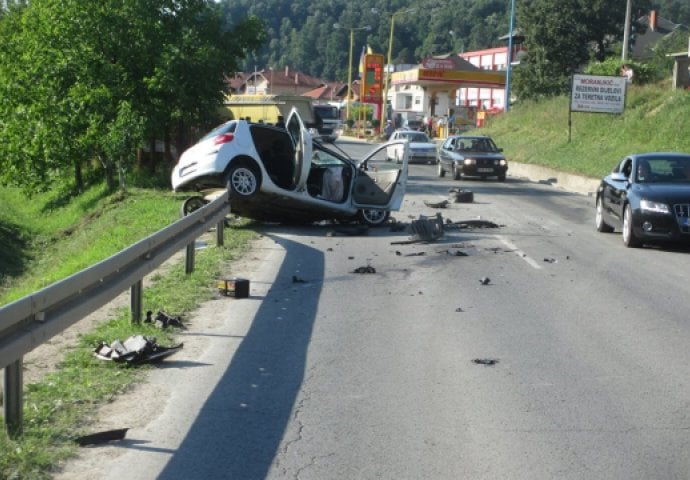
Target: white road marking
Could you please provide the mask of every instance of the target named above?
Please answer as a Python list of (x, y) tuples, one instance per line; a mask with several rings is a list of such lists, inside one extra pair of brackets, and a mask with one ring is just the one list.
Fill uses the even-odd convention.
[(509, 240), (505, 238), (500, 235), (496, 235), (497, 240), (498, 239), (505, 245), (513, 251), (523, 260), (529, 265), (535, 269), (542, 269), (541, 265), (534, 260), (521, 250)]

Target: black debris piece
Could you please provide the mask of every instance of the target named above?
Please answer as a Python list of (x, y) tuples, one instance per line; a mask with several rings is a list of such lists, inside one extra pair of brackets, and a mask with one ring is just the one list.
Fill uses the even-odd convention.
[(95, 356), (99, 359), (131, 364), (153, 363), (173, 354), (182, 349), (183, 343), (167, 347), (159, 345), (154, 337), (145, 337), (141, 335), (133, 335), (123, 342), (116, 340), (109, 344), (105, 342), (101, 342), (94, 351)]
[(292, 279), (292, 283), (305, 283), (307, 282), (303, 279), (295, 275), (293, 275)]
[(158, 311), (155, 320), (156, 322), (160, 322), (162, 328), (174, 327), (184, 329), (188, 328), (183, 324), (180, 316), (172, 316), (162, 311)]
[(420, 252), (416, 252), (405, 254), (406, 257), (417, 256), (422, 256), (426, 255), (426, 253), (422, 251)]
[(481, 277), (483, 278), (479, 279), (479, 283), (483, 285), (488, 285), (491, 281), (489, 277)]
[(443, 218), (439, 212), (435, 217), (420, 216), (418, 220), (413, 221), (410, 226), (413, 234), (412, 239), (427, 242), (434, 241), (442, 237), (444, 233), (444, 225)]
[(462, 313), (460, 312), (464, 312), (464, 311), (461, 307), (457, 307), (459, 308), (456, 308), (455, 312)]
[(124, 428), (120, 429), (99, 432), (92, 434), (82, 436), (75, 439), (75, 442), (80, 446), (84, 446), (100, 444), (124, 439), (128, 428)]
[(544, 262), (549, 263), (556, 263), (556, 260), (553, 258), (544, 258)]
[(400, 222), (396, 222), (391, 224), (390, 229), (391, 232), (400, 232), (406, 230), (408, 225), (405, 223)]
[(397, 256), (401, 256), (402, 254), (402, 252), (396, 250), (395, 253)]
[(463, 250), (455, 249), (447, 249), (449, 250), (445, 250), (445, 253), (452, 256), (468, 256), (468, 254), (467, 253), (462, 251)]
[(460, 188), (451, 188), (449, 191), (449, 196), (451, 201), (455, 203), (473, 203), (473, 191)]
[(474, 364), (487, 366), (493, 366), (500, 362), (499, 361), (498, 359), (492, 359), (490, 358), (482, 359), (476, 358), (478, 359), (473, 359), (472, 361)]
[(446, 228), (470, 229), (473, 228), (498, 228), (501, 226), (491, 221), (477, 219), (473, 219), (471, 220), (466, 220), (448, 223), (446, 224)]
[(424, 201), (424, 203), (427, 207), (434, 208), (438, 208), (440, 209), (447, 208), (449, 201), (447, 200), (442, 200), (444, 201), (436, 202), (432, 202)]
[(152, 313), (154, 313), (150, 310), (149, 309), (146, 313), (145, 320), (144, 318), (144, 323), (153, 323)]
[(376, 273), (376, 271), (374, 267), (368, 265), (366, 266), (362, 266), (355, 269), (352, 273), (365, 274), (372, 274)]

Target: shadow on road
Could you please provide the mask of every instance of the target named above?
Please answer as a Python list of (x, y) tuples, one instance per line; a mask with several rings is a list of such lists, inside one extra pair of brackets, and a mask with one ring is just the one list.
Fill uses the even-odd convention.
[[(310, 342), (324, 275), (324, 262), (323, 253), (307, 246), (279, 237), (272, 238), (286, 250), (285, 259), (272, 286), (266, 295), (247, 334), (235, 354), (229, 367), (201, 409), (188, 434), (157, 479), (162, 480), (199, 478), (236, 479), (261, 479), (266, 477), (289, 423), (304, 378), (307, 350)], [(295, 275), (304, 282), (295, 283)]]

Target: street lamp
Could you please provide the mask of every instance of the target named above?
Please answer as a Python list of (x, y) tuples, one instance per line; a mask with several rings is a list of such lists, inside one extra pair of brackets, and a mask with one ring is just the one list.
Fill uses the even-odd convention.
[(389, 40), (387, 62), (386, 73), (384, 76), (384, 89), (382, 102), (381, 123), (381, 128), (384, 127), (387, 115), (387, 106), (389, 82), (389, 78), (392, 73), (388, 71), (392, 65), (392, 49), (393, 43), (394, 23), (396, 15), (399, 15), (416, 12), (418, 8), (411, 8), (403, 10), (391, 14), (391, 23)]
[(372, 26), (366, 25), (368, 26), (350, 28), (342, 27), (337, 23), (333, 24), (333, 28), (337, 29), (344, 28), (350, 30), (350, 48), (349, 52), (348, 75), (347, 93), (346, 114), (345, 118), (346, 122), (350, 117), (351, 87), (352, 81), (352, 64), (353, 58), (354, 36), (354, 32), (362, 30), (370, 31)]

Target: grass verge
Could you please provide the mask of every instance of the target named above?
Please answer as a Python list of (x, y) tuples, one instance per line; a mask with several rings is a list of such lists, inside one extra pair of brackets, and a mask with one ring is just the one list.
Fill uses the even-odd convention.
[[(148, 324), (132, 325), (128, 309), (123, 309), (92, 331), (81, 336), (77, 345), (70, 346), (56, 371), (46, 375), (41, 382), (25, 386), (23, 433), (17, 438), (9, 438), (3, 428), (0, 434), (0, 478), (40, 480), (48, 479), (57, 464), (75, 454), (77, 446), (74, 440), (83, 433), (98, 405), (112, 400), (142, 379), (147, 366), (131, 367), (95, 359), (93, 351), (100, 341), (124, 340), (131, 335), (155, 336), (161, 345), (174, 343), (174, 332), (164, 331)], [(5, 278), (2, 304), (22, 296), (101, 260), (178, 219), (180, 197), (166, 191), (134, 190), (124, 195), (105, 195), (96, 189), (67, 206), (49, 212), (45, 198), (22, 205), (19, 192), (2, 192), (14, 208), (0, 220), (0, 224), (7, 223), (10, 216), (14, 216), (13, 224), (20, 235), (32, 240), (35, 248), (23, 249), (29, 252), (18, 276)], [(163, 310), (176, 315), (191, 312), (202, 302), (213, 297), (215, 281), (221, 274), (227, 274), (228, 263), (246, 251), (250, 242), (257, 235), (244, 223), (225, 229), (224, 246), (202, 249), (195, 256), (195, 271), (188, 275), (184, 273), (184, 257), (152, 275), (152, 284), (143, 290), (143, 310)]]
[(585, 113), (572, 113), (570, 117), (571, 127), (569, 133), (569, 97), (558, 97), (515, 105), (508, 113), (492, 117), (486, 127), (476, 132), (493, 136), (506, 153), (509, 161), (540, 165), (558, 170), (594, 178), (599, 178), (610, 172), (617, 162), (627, 154), (654, 151), (669, 151), (690, 152), (690, 122), (686, 121), (690, 108), (690, 91), (672, 90), (666, 83), (654, 86), (631, 86), (627, 91), (625, 112), (620, 115)]

